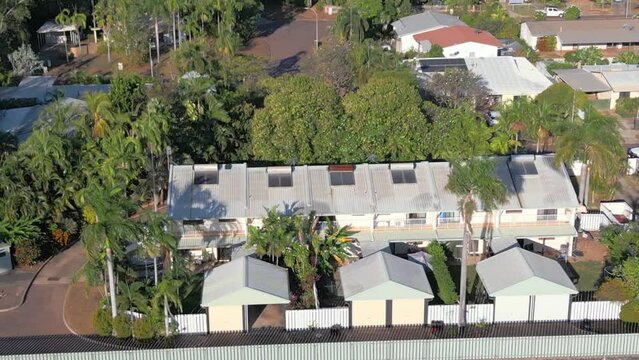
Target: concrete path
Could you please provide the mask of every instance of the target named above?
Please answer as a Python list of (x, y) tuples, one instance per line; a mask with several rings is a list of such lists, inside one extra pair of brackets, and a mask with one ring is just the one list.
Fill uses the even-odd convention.
[(0, 313), (0, 337), (61, 334), (70, 334), (64, 323), (63, 316), (64, 301), (67, 289), (72, 280), (74, 275), (84, 264), (84, 252), (81, 243), (77, 243), (70, 248), (56, 256), (46, 264), (36, 278), (26, 297), (24, 304), (18, 308), (8, 312)]

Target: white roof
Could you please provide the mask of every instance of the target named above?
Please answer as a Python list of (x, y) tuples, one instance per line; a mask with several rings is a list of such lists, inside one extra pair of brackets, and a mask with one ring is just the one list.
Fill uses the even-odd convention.
[(537, 68), (526, 59), (522, 57), (499, 56), (501, 57), (469, 58), (465, 58), (465, 60), (468, 70), (482, 77), (486, 83), (486, 85), (493, 95), (529, 96), (533, 97), (542, 92), (552, 84)]
[(76, 27), (71, 25), (60, 25), (55, 22), (50, 20), (50, 21), (45, 22), (37, 31), (37, 33), (64, 32), (73, 31), (76, 31)]
[(423, 32), (443, 27), (458, 25), (466, 25), (458, 17), (436, 12), (427, 11), (422, 13), (401, 18), (391, 24), (396, 34), (401, 37), (402, 36), (413, 34), (419, 32)]
[[(244, 164), (212, 165), (174, 165), (171, 169), (168, 199), (168, 216), (174, 219), (243, 218), (259, 218), (265, 214), (265, 209), (277, 206), (279, 211), (288, 214), (295, 214), (315, 212), (319, 215), (352, 215), (442, 211), (454, 211), (459, 208), (458, 197), (446, 189), (450, 168), (447, 162), (424, 162), (393, 164), (356, 164), (353, 170), (354, 185), (331, 186), (329, 166), (261, 167), (249, 168)], [(504, 184), (507, 190), (507, 202), (497, 205), (498, 209), (543, 208), (578, 207), (578, 202), (573, 188), (563, 164), (556, 168), (553, 164), (554, 155), (518, 155), (509, 157), (495, 157), (496, 175)], [(219, 183), (206, 185), (194, 185), (194, 175), (197, 170), (206, 168), (217, 169)], [(287, 172), (291, 174), (292, 186), (282, 187), (268, 187), (269, 171)], [(392, 171), (402, 169), (414, 172), (416, 182), (392, 183)], [(519, 166), (519, 162), (532, 162), (539, 174), (528, 174)]]
[(560, 264), (556, 261), (517, 247), (506, 251), (477, 263), (476, 270), (486, 290), (491, 297), (500, 296), (558, 295), (563, 294), (576, 294), (578, 291)]
[(288, 270), (252, 257), (245, 256), (212, 269), (204, 279), (201, 304), (203, 307), (219, 305), (252, 305), (289, 304), (289, 291)]
[(339, 270), (345, 301), (370, 300), (413, 299), (430, 299), (434, 297), (423, 266), (419, 264), (382, 251), (342, 267)]

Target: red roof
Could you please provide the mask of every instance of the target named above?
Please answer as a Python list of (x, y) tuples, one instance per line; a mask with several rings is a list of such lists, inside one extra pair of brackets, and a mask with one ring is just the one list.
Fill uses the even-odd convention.
[(444, 48), (454, 45), (470, 42), (474, 42), (498, 47), (502, 46), (501, 42), (491, 34), (488, 32), (472, 28), (472, 27), (456, 25), (456, 26), (446, 27), (431, 31), (420, 33), (413, 36), (418, 43), (427, 39), (432, 44), (437, 44)]

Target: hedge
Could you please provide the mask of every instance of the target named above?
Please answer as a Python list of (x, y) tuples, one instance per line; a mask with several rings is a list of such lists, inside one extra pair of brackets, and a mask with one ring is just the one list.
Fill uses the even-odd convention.
[(437, 242), (433, 241), (427, 246), (426, 251), (431, 255), (430, 262), (437, 285), (437, 296), (446, 304), (453, 304), (457, 302), (458, 296), (455, 286), (455, 284), (449, 271), (447, 264), (447, 256), (443, 247)]
[(95, 313), (93, 319), (93, 324), (96, 331), (100, 336), (111, 336), (113, 331), (112, 322), (112, 318), (111, 314), (108, 310), (103, 308), (99, 308)]

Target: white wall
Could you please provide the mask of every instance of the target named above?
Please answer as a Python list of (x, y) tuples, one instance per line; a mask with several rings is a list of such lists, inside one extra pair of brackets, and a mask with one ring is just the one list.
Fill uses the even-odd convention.
[(403, 325), (424, 324), (424, 317), (425, 299), (394, 299), (392, 302), (392, 325)]
[(386, 326), (386, 300), (360, 300), (358, 301), (352, 301), (351, 312), (352, 326)]
[(406, 52), (412, 50), (418, 50), (419, 44), (414, 40), (412, 33), (411, 35), (407, 35), (400, 38), (400, 47), (399, 51), (402, 52)]
[(568, 294), (564, 295), (539, 295), (535, 296), (534, 305), (535, 306), (533, 318), (534, 321), (555, 320), (568, 320), (570, 311), (570, 299), (571, 295)]
[(220, 332), (239, 331), (243, 331), (243, 307), (240, 305), (231, 305), (227, 306), (211, 306), (208, 308), (209, 328), (209, 332)]
[(339, 325), (345, 328), (349, 328), (349, 309), (346, 307), (337, 307), (333, 308), (310, 309), (296, 310), (285, 310), (286, 328), (288, 330), (307, 330), (310, 328), (330, 328), (335, 325)]
[(520, 29), (520, 38), (522, 38), (525, 42), (529, 46), (534, 49), (536, 49), (537, 41), (537, 37), (532, 35), (526, 23), (522, 23)]
[(495, 308), (495, 322), (527, 321), (529, 317), (529, 308), (530, 296), (500, 296), (494, 298)]
[(494, 57), (498, 56), (498, 47), (490, 45), (473, 42), (464, 43), (455, 45), (444, 48), (443, 52), (445, 57), (450, 58), (461, 58), (484, 57)]

